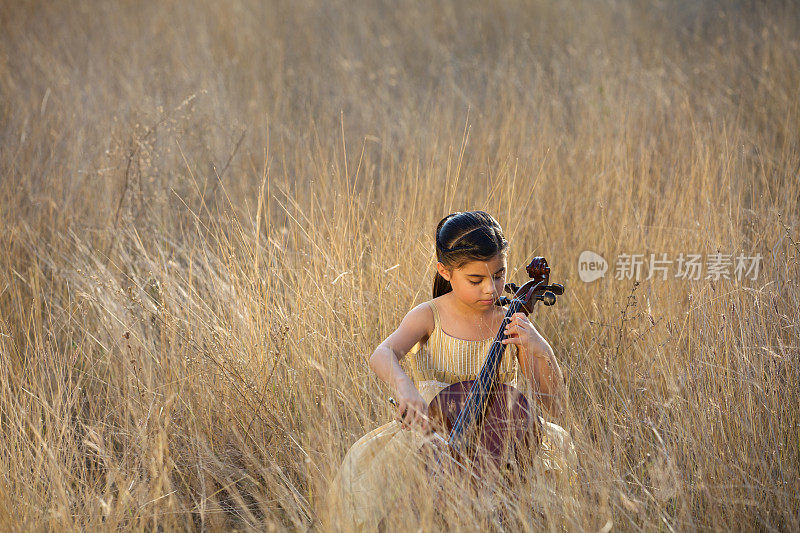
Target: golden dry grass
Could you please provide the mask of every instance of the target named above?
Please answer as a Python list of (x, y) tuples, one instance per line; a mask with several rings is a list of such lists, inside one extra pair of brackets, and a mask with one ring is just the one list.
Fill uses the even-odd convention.
[[(388, 420), (387, 391), (369, 371), (366, 358), (412, 306), (429, 298), (433, 271), (432, 234), (436, 221), (453, 210), (487, 209), (500, 220), (511, 243), (511, 280), (520, 281), (527, 258), (544, 254), (568, 292), (555, 308), (537, 310), (536, 322), (562, 362), (572, 403), (565, 421), (580, 454), (580, 485), (573, 495), (555, 491), (535, 506), (529, 492), (501, 492), (510, 529), (800, 529), (800, 316), (798, 203), (800, 199), (800, 11), (792, 2), (497, 2), (296, 2), (7, 2), (0, 6), (0, 427), (0, 523), (3, 528), (319, 529), (336, 523), (323, 504), (326, 487), (348, 447), (363, 433)], [(577, 277), (577, 256), (587, 248), (612, 259), (621, 253), (761, 253), (765, 258), (758, 280), (603, 280), (584, 285)], [(456, 495), (442, 513), (451, 529), (475, 530), (488, 509), (483, 499)], [(392, 530), (439, 527), (430, 509), (414, 514), (412, 494), (387, 521)]]

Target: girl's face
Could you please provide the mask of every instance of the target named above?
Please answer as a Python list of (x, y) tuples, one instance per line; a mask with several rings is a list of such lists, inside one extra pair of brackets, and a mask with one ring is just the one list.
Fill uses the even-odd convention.
[(498, 297), (502, 294), (505, 283), (507, 268), (505, 254), (498, 254), (491, 259), (484, 261), (471, 261), (458, 268), (447, 270), (441, 262), (437, 262), (437, 270), (446, 280), (450, 281), (454, 294), (467, 305), (477, 310), (485, 310), (491, 307)]

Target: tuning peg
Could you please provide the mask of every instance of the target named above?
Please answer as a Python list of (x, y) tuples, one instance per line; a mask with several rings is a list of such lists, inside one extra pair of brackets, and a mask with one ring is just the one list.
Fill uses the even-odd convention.
[(542, 294), (540, 298), (543, 304), (547, 306), (552, 306), (556, 301), (556, 296), (553, 291), (547, 290)]
[(552, 284), (548, 286), (548, 289), (552, 291), (555, 295), (562, 295), (564, 291), (564, 286), (561, 284)]

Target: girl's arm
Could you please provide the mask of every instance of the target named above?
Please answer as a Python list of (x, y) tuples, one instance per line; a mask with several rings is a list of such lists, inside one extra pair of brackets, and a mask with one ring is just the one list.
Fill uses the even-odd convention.
[(560, 417), (563, 413), (566, 401), (566, 390), (561, 369), (551, 347), (529, 320), (523, 313), (515, 313), (507, 326), (506, 333), (510, 337), (503, 341), (507, 344), (517, 344), (519, 361), (521, 370), (529, 382), (533, 384), (537, 398), (546, 410), (554, 417)]
[(405, 412), (402, 422), (405, 428), (415, 423), (420, 425), (423, 430), (428, 431), (427, 414), (427, 404), (419, 393), (409, 376), (404, 372), (399, 362), (416, 343), (429, 336), (433, 326), (433, 314), (428, 304), (421, 304), (407, 313), (397, 330), (391, 334), (379, 345), (370, 357), (369, 362), (371, 368), (380, 379), (395, 391), (398, 403), (397, 410), (398, 418)]

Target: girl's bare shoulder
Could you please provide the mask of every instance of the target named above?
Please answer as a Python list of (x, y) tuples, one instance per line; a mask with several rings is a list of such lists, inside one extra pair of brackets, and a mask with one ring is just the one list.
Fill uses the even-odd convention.
[(430, 300), (419, 304), (410, 310), (406, 315), (401, 323), (401, 327), (405, 333), (419, 340), (419, 342), (424, 342), (430, 335), (435, 327), (434, 314), (430, 304)]
[(419, 318), (420, 319), (429, 320), (432, 327), (433, 325), (434, 315), (433, 310), (431, 307), (431, 303), (437, 303), (433, 300), (428, 300), (417, 305), (408, 312), (408, 314)]

